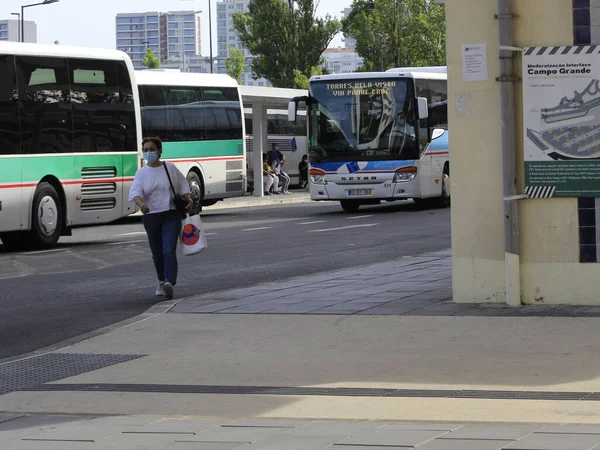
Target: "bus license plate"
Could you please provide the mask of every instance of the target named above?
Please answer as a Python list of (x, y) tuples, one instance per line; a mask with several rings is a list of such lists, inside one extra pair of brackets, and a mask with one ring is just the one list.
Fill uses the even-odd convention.
[(372, 196), (373, 194), (373, 190), (371, 189), (353, 189), (346, 192), (348, 192), (348, 196)]

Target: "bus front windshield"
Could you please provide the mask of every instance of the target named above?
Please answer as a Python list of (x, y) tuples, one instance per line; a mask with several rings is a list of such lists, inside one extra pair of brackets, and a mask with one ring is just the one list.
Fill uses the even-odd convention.
[(374, 79), (327, 81), (312, 82), (310, 86), (311, 96), (309, 111), (310, 116), (309, 135), (309, 153), (311, 162), (358, 160), (413, 160), (419, 158), (419, 143), (417, 137), (417, 128), (414, 95), (409, 94), (414, 91), (412, 79), (404, 78), (396, 79)]

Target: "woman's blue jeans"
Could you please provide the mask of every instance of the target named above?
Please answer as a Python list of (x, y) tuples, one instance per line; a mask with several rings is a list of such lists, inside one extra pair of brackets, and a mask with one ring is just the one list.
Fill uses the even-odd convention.
[(157, 275), (160, 282), (169, 282), (173, 285), (177, 284), (178, 266), (176, 254), (178, 239), (182, 224), (181, 218), (181, 214), (174, 210), (164, 212), (147, 214), (143, 216), (143, 222), (148, 238)]

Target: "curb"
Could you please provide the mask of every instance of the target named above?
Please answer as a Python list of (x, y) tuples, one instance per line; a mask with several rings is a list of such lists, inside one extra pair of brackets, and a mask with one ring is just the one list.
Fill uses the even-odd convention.
[(37, 350), (8, 358), (0, 359), (0, 366), (14, 362), (32, 358), (57, 351), (95, 337), (106, 334), (117, 329), (124, 328), (166, 313), (176, 305), (177, 300), (168, 300), (157, 303), (142, 313), (124, 320), (65, 340)]
[(203, 210), (208, 212), (219, 209), (224, 209), (248, 207), (261, 206), (274, 206), (290, 204), (296, 204), (313, 203), (309, 196), (295, 197), (288, 197), (276, 196), (258, 198), (260, 197), (252, 197), (252, 201), (248, 195), (248, 201), (241, 200), (237, 200), (229, 202), (227, 200), (221, 201), (212, 206), (204, 207)]

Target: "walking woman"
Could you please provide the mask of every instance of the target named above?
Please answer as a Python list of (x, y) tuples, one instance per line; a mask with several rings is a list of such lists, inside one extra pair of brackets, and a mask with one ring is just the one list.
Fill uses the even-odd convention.
[[(173, 298), (173, 287), (177, 281), (178, 267), (176, 251), (179, 234), (181, 230), (181, 213), (177, 211), (175, 205), (173, 189), (182, 196), (188, 201), (187, 212), (194, 206), (190, 196), (189, 184), (186, 179), (176, 166), (169, 162), (161, 162), (162, 142), (158, 137), (146, 137), (143, 141), (143, 154), (147, 164), (140, 168), (136, 173), (130, 190), (129, 201), (134, 201), (142, 211), (144, 227), (146, 231), (159, 283), (155, 296), (164, 296), (168, 299)], [(173, 186), (172, 190), (167, 171)]]

